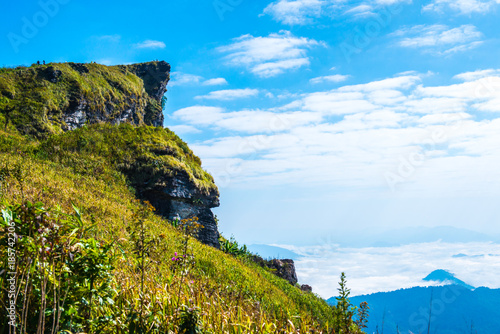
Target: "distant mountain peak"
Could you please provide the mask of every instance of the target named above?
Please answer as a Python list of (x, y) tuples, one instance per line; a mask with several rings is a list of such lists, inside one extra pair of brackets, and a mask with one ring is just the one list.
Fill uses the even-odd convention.
[(454, 274), (446, 270), (440, 269), (436, 270), (435, 270), (428, 275), (422, 280), (427, 281), (433, 281), (445, 284), (445, 285), (449, 285), (453, 284), (462, 286), (473, 291), (474, 287), (457, 278)]

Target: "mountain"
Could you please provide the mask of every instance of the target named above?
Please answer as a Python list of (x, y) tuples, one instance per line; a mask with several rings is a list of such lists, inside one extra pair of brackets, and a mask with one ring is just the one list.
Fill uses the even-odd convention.
[(474, 287), (455, 277), (455, 275), (445, 270), (440, 269), (434, 271), (424, 278), (422, 279), (425, 281), (437, 282), (442, 284), (445, 285), (459, 285), (466, 288), (470, 290), (474, 290)]
[[(396, 334), (427, 333), (430, 324), (430, 333), (445, 334), (478, 333), (500, 334), (500, 310), (499, 306), (500, 294), (500, 289), (492, 289), (481, 287), (477, 289), (457, 278), (451, 273), (445, 270), (435, 270), (422, 280), (429, 282), (439, 282), (447, 285), (428, 287), (418, 287), (351, 297), (350, 300), (353, 305), (358, 305), (362, 302), (367, 302), (370, 308), (370, 313), (367, 333), (377, 333)], [(336, 305), (336, 298), (332, 297), (326, 301), (332, 305)]]
[[(368, 302), (370, 309), (369, 325), (367, 333), (379, 331), (388, 334), (397, 333), (397, 327), (402, 334), (417, 333), (427, 333), (430, 314), (430, 333), (445, 334), (480, 333), (500, 334), (500, 310), (499, 306), (500, 294), (500, 289), (478, 288), (472, 291), (460, 285), (449, 285), (436, 287), (418, 287), (383, 293), (352, 297), (351, 302), (356, 305), (364, 301)], [(432, 312), (429, 306), (432, 305)]]
[(0, 68), (0, 109), (7, 122), (12, 124), (21, 134), (39, 138), (48, 135), (78, 128), (86, 124), (105, 123), (116, 124), (127, 123), (138, 125), (162, 126), (164, 117), (162, 112), (163, 96), (166, 91), (166, 86), (170, 78), (170, 65), (164, 60), (144, 63), (125, 65), (109, 66), (93, 63), (50, 63), (46, 65), (21, 66), (13, 69)]
[(301, 256), (287, 249), (275, 246), (266, 245), (262, 244), (253, 244), (246, 247), (253, 253), (257, 254), (264, 258), (288, 259), (295, 260)]

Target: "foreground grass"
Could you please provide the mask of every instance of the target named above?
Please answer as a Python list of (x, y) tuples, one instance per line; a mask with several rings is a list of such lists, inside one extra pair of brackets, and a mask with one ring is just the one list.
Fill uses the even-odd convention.
[[(94, 238), (103, 245), (113, 243), (114, 251), (110, 299), (93, 300), (94, 310), (86, 321), (103, 333), (151, 332), (156, 333), (190, 333), (186, 324), (190, 324), (192, 332), (217, 333), (282, 333), (329, 332), (335, 321), (332, 309), (320, 298), (313, 294), (304, 292), (243, 257), (235, 258), (202, 244), (173, 227), (170, 222), (146, 210), (143, 204), (137, 201), (130, 179), (120, 169), (117, 161), (128, 161), (132, 164), (139, 159), (147, 164), (153, 159), (162, 159), (151, 154), (158, 147), (171, 147), (174, 153), (167, 155), (167, 159), (176, 158), (164, 168), (191, 170), (191, 176), (199, 182), (201, 188), (209, 189), (213, 184), (210, 177), (202, 173), (198, 160), (178, 142), (168, 130), (141, 127), (96, 125), (85, 129), (58, 135), (40, 142), (29, 139), (9, 130), (0, 130), (0, 167), (3, 175), (0, 201), (4, 207), (27, 202), (41, 202), (44, 206), (68, 214), (75, 212), (73, 206), (80, 208), (86, 226), (94, 226), (86, 231), (85, 238)], [(137, 227), (138, 215), (141, 211), (143, 233), (156, 242), (146, 254), (137, 252), (137, 240), (133, 237)], [(193, 262), (181, 267), (172, 259), (177, 254), (192, 256)], [(81, 145), (82, 138), (93, 144)], [(5, 259), (5, 247), (1, 259)], [(140, 260), (145, 257), (142, 267)]]
[[(162, 111), (158, 102), (146, 92), (147, 87), (143, 80), (134, 74), (134, 66), (107, 66), (93, 63), (87, 64), (63, 63), (51, 63), (46, 65), (35, 65), (28, 67), (6, 68), (0, 68), (0, 110), (7, 118), (10, 123), (23, 134), (41, 138), (50, 134), (59, 133), (68, 128), (68, 124), (64, 123), (63, 111), (76, 108), (75, 104), (83, 103), (93, 116), (99, 119), (111, 121), (119, 118), (119, 113), (131, 106), (135, 106), (138, 111), (134, 116), (136, 124), (152, 124), (152, 118)], [(151, 66), (157, 66), (159, 62), (151, 62)]]

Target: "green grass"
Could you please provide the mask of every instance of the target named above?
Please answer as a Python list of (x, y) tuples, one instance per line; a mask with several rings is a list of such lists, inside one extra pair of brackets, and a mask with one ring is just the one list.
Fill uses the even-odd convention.
[[(44, 332), (49, 333), (56, 314), (43, 300), (53, 303), (62, 290), (71, 291), (61, 328), (73, 332), (128, 333), (137, 332), (170, 333), (330, 333), (339, 323), (339, 315), (317, 295), (304, 292), (257, 264), (243, 251), (230, 255), (201, 243), (150, 210), (151, 206), (138, 200), (143, 192), (155, 187), (164, 187), (169, 177), (187, 177), (195, 186), (198, 195), (218, 196), (218, 190), (211, 175), (204, 170), (200, 160), (176, 134), (167, 129), (149, 126), (161, 110), (158, 94), (159, 81), (140, 64), (124, 66), (64, 63), (31, 66), (12, 69), (0, 68), (0, 209), (7, 209), (24, 216), (19, 222), (27, 232), (24, 269), (32, 274), (31, 278), (18, 276), (27, 288), (33, 284), (33, 293), (20, 293), (32, 302), (26, 309), (34, 327), (42, 311), (48, 316)], [(47, 251), (45, 236), (56, 231), (67, 234), (51, 239), (53, 244), (65, 239), (66, 246), (57, 245), (61, 255), (66, 247), (83, 263), (89, 263), (98, 277), (106, 277), (105, 291), (100, 295), (86, 266), (78, 266), (64, 257)], [(81, 128), (69, 132), (64, 120), (64, 112), (84, 100), (93, 118)], [(134, 115), (134, 124), (109, 125), (130, 105), (136, 105), (138, 111)], [(0, 217), (0, 253), (3, 269), (6, 264), (6, 217), (3, 213)], [(5, 309), (5, 273), (0, 276), (0, 306)], [(164, 79), (168, 78), (168, 64), (161, 63)], [(48, 216), (47, 229), (36, 227)], [(0, 331), (5, 328), (5, 320), (0, 316)], [(352, 323), (352, 330), (343, 333), (360, 333)], [(28, 218), (27, 207), (36, 209)], [(181, 262), (171, 261), (175, 256), (183, 258)], [(111, 243), (113, 252), (104, 251)], [(40, 288), (45, 279), (47, 289)], [(156, 61), (147, 66), (160, 66)], [(36, 328), (31, 328), (27, 332), (36, 332)]]
[(238, 259), (188, 237), (189, 250), (194, 256), (194, 264), (185, 276), (179, 274), (171, 260), (175, 252), (182, 253), (186, 238), (166, 220), (153, 213), (147, 215), (145, 225), (149, 234), (159, 239), (158, 252), (151, 253), (143, 293), (140, 287), (140, 273), (137, 269), (137, 254), (133, 252), (130, 230), (136, 219), (136, 213), (144, 209), (136, 199), (133, 184), (141, 181), (128, 174), (132, 170), (146, 170), (149, 178), (161, 173), (186, 172), (198, 186), (206, 191), (217, 191), (211, 176), (201, 169), (200, 162), (184, 142), (169, 130), (145, 126), (135, 127), (128, 125), (115, 126), (100, 124), (65, 133), (56, 134), (45, 140), (36, 140), (21, 136), (11, 127), (0, 131), (0, 168), (8, 171), (2, 183), (1, 201), (4, 206), (25, 201), (42, 202), (47, 207), (60, 207), (63, 212), (71, 213), (73, 204), (81, 209), (86, 224), (96, 226), (89, 235), (105, 243), (115, 240), (124, 253), (118, 257), (113, 274), (116, 292), (113, 304), (104, 304), (96, 308), (94, 317), (112, 317), (115, 321), (103, 325), (103, 332), (127, 333), (130, 315), (138, 310), (142, 300), (145, 306), (143, 313), (148, 323), (159, 332), (179, 332), (183, 321), (182, 315), (194, 313), (205, 333), (264, 333), (325, 332), (335, 321), (332, 309), (319, 296), (304, 292), (243, 257)]
[(163, 181), (162, 176), (173, 176), (179, 173), (186, 173), (201, 192), (205, 194), (212, 193), (219, 194), (211, 175), (202, 169), (200, 160), (182, 140), (174, 133), (168, 129), (148, 126), (135, 127), (128, 124), (114, 126), (107, 124), (95, 124), (53, 137), (42, 142), (36, 154), (48, 157), (52, 160), (71, 167), (78, 173), (94, 175), (102, 174), (106, 168), (113, 174), (125, 175), (134, 188), (140, 190), (146, 187), (151, 187)]

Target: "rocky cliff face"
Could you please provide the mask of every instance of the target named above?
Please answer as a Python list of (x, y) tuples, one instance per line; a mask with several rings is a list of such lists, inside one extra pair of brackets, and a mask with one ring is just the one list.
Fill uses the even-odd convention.
[(155, 207), (158, 213), (170, 220), (177, 218), (182, 219), (198, 217), (198, 221), (203, 227), (199, 233), (198, 239), (204, 243), (219, 249), (219, 234), (216, 220), (210, 208), (219, 207), (219, 195), (217, 191), (213, 190), (208, 193), (201, 192), (187, 176), (183, 173), (179, 173), (174, 177), (165, 178), (159, 185), (143, 192), (143, 196)]
[[(63, 112), (62, 119), (66, 125), (67, 130), (72, 130), (89, 123), (103, 122), (107, 122), (112, 124), (129, 123), (136, 125), (146, 124), (156, 126), (163, 126), (162, 99), (166, 91), (166, 87), (169, 80), (170, 65), (163, 61), (137, 64), (116, 66), (125, 76), (130, 73), (135, 75), (142, 80), (143, 90), (140, 94), (133, 94), (123, 97), (123, 101), (116, 102), (112, 97), (108, 100), (99, 108), (93, 108), (92, 97), (88, 98), (84, 92), (77, 90), (73, 93), (68, 106)], [(72, 68), (83, 76), (90, 72), (89, 67), (85, 64), (79, 64), (69, 63)], [(53, 67), (49, 67), (44, 71), (52, 78), (51, 82), (57, 83), (57, 72)], [(110, 85), (120, 89), (120, 84), (109, 80)]]
[(162, 100), (169, 79), (170, 65), (163, 61), (156, 61), (129, 65), (107, 66), (94, 63), (52, 63), (45, 65), (34, 65), (30, 67), (20, 67), (13, 69), (0, 69), (0, 112), (23, 134), (40, 138), (52, 133), (73, 130), (87, 124), (104, 122), (113, 124), (128, 123), (137, 125), (163, 126)]
[(294, 285), (298, 282), (296, 274), (295, 266), (294, 265), (294, 261), (290, 259), (285, 259), (281, 260), (277, 259), (272, 259), (268, 265), (268, 267), (274, 270), (276, 275), (290, 282), (290, 284)]
[(252, 255), (251, 259), (256, 263), (262, 267), (266, 267), (270, 269), (275, 275), (288, 281), (291, 285), (295, 285), (298, 281), (295, 268), (294, 261), (291, 259), (276, 259), (264, 260), (261, 256), (257, 255)]

